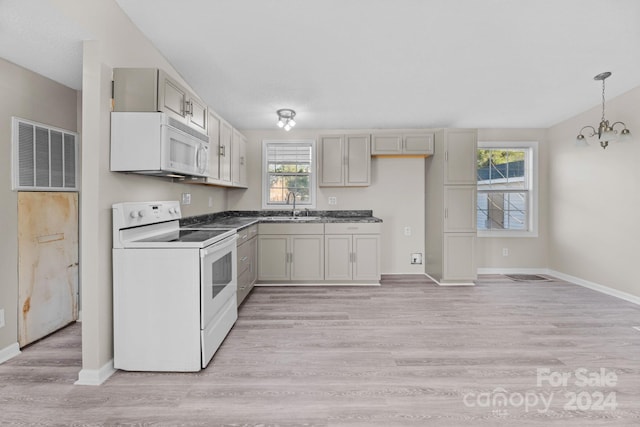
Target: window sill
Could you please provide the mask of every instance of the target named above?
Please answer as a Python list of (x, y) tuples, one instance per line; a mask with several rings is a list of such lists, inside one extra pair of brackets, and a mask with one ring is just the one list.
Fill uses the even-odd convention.
[(538, 236), (537, 231), (477, 231), (477, 237), (482, 238), (537, 238)]

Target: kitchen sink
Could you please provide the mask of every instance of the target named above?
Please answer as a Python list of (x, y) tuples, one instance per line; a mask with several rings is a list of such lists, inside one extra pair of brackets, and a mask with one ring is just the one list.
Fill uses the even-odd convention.
[(271, 221), (275, 222), (279, 221), (294, 222), (300, 222), (309, 221), (320, 220), (324, 217), (314, 216), (273, 216), (271, 217), (261, 217), (260, 220), (263, 221)]

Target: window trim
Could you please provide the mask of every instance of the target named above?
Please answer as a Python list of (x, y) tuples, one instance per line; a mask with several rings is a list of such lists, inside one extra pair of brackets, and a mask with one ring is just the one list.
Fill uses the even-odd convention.
[(527, 231), (517, 230), (477, 230), (477, 237), (504, 237), (508, 238), (535, 237), (539, 237), (539, 177), (538, 146), (538, 141), (478, 141), (477, 149), (530, 149), (531, 154), (528, 161), (529, 171), (529, 183), (528, 218), (529, 226)]
[(262, 166), (262, 209), (277, 210), (289, 210), (293, 208), (293, 204), (268, 204), (268, 188), (269, 178), (267, 162), (267, 146), (274, 143), (283, 144), (310, 144), (312, 151), (311, 165), (310, 184), (309, 186), (311, 203), (303, 205), (296, 204), (296, 208), (301, 207), (311, 209), (316, 209), (317, 179), (317, 160), (316, 141), (312, 139), (278, 140), (267, 139), (262, 141), (262, 158), (261, 162)]

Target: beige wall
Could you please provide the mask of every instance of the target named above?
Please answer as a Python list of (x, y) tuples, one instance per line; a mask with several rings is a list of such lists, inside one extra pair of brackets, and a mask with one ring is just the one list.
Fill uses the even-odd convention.
[(640, 226), (638, 222), (640, 206), (640, 168), (638, 164), (640, 156), (640, 86), (606, 103), (606, 116), (610, 121), (624, 121), (635, 136), (631, 143), (611, 143), (605, 151), (596, 142), (587, 147), (576, 146), (574, 142), (579, 129), (585, 125), (598, 126), (602, 110), (597, 107), (549, 128), (549, 140), (553, 150), (550, 160), (549, 177), (551, 184), (549, 197), (550, 235), (550, 267), (554, 270), (640, 297), (640, 285), (637, 268), (640, 257)]
[[(81, 274), (83, 329), (83, 370), (95, 371), (107, 365), (113, 354), (112, 346), (111, 205), (116, 202), (154, 200), (178, 200), (182, 192), (190, 192), (192, 196), (192, 205), (183, 207), (183, 215), (187, 216), (226, 209), (226, 190), (218, 188), (175, 183), (159, 178), (113, 173), (109, 171), (110, 84), (113, 67), (158, 67), (164, 69), (175, 78), (185, 84), (173, 68), (128, 19), (114, 1), (90, 2), (75, 0), (52, 0), (62, 11), (92, 32), (96, 36), (96, 40), (85, 42), (83, 55), (82, 162), (81, 225)], [(213, 196), (214, 208), (208, 208), (208, 198)]]
[(15, 116), (73, 131), (77, 131), (77, 92), (71, 89), (0, 58), (0, 134), (0, 211), (0, 276), (0, 309), (5, 309), (5, 326), (0, 329), (0, 350), (17, 342), (18, 296), (18, 279), (17, 200), (17, 192), (11, 191), (11, 117)]
[[(547, 141), (546, 129), (478, 129), (478, 141), (489, 142), (521, 142), (538, 141), (538, 228), (538, 237), (507, 237), (509, 238), (477, 237), (477, 260), (479, 269), (521, 269), (548, 268), (548, 235), (549, 231), (548, 210), (549, 176), (549, 145)], [(502, 248), (508, 248), (510, 254), (506, 257), (502, 255)]]
[[(371, 186), (342, 188), (324, 187), (318, 189), (317, 198), (317, 208), (324, 210), (353, 210), (368, 209), (373, 210), (373, 214), (383, 220), (382, 233), (381, 272), (385, 274), (400, 273), (420, 273), (424, 271), (424, 266), (410, 264), (410, 253), (415, 252), (424, 252), (424, 158), (373, 158), (371, 166)], [(261, 209), (261, 178), (262, 174), (261, 161), (261, 140), (266, 139), (316, 139), (319, 134), (368, 133), (372, 130), (294, 130), (287, 132), (280, 130), (267, 130), (263, 131), (245, 131), (248, 141), (247, 153), (249, 165), (248, 178), (249, 190), (230, 190), (228, 197), (229, 208), (241, 210), (252, 209)], [(328, 205), (328, 197), (336, 197), (338, 205)], [(411, 226), (411, 236), (404, 236), (404, 229)]]

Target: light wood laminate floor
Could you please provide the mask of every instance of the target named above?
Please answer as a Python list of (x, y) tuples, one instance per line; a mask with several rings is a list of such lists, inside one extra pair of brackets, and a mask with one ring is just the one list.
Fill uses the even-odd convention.
[[(257, 287), (241, 308), (238, 321), (207, 369), (193, 374), (117, 372), (104, 384), (97, 387), (73, 385), (81, 365), (80, 324), (73, 325), (24, 350), (22, 354), (0, 365), (0, 425), (88, 425), (373, 426), (493, 426), (500, 425), (617, 426), (640, 426), (640, 330), (640, 307), (566, 282), (514, 282), (502, 276), (481, 276), (475, 287), (439, 287), (422, 276), (385, 276), (381, 287)], [(581, 376), (607, 380), (606, 384), (582, 385)], [(550, 384), (547, 378), (556, 379), (569, 376), (566, 382)], [(538, 385), (538, 370), (548, 373)]]

